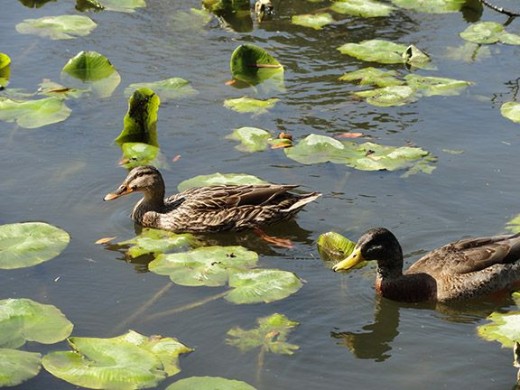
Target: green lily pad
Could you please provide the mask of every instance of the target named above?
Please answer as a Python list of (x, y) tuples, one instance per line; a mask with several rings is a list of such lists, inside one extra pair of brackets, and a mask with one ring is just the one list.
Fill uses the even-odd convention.
[(392, 0), (392, 3), (402, 8), (409, 9), (419, 12), (430, 13), (444, 13), (459, 12), (462, 8), (466, 2), (466, 0)]
[(344, 14), (363, 17), (380, 17), (389, 16), (395, 7), (382, 3), (378, 1), (370, 0), (343, 0), (339, 1), (336, 1), (332, 4), (331, 9), (332, 10), (339, 13)]
[(464, 44), (458, 47), (447, 47), (446, 52), (446, 57), (450, 59), (458, 61), (462, 61), (470, 63), (482, 60), (488, 58), (493, 57), (489, 46), (482, 46), (482, 45), (470, 42), (465, 42)]
[(105, 9), (105, 8), (99, 1), (95, 0), (76, 0), (76, 7), (75, 5), (76, 10), (81, 11), (79, 12), (96, 11), (100, 11)]
[(300, 323), (289, 320), (285, 315), (276, 313), (269, 316), (257, 319), (258, 328), (247, 330), (237, 327), (230, 329), (227, 333), (228, 337), (226, 343), (238, 348), (244, 352), (257, 348), (261, 348), (266, 351), (277, 354), (291, 355), (300, 347), (286, 341), (290, 332)]
[(202, 33), (204, 31), (204, 27), (213, 19), (211, 12), (206, 9), (200, 9), (190, 8), (188, 11), (180, 10), (176, 12), (173, 16), (173, 22), (177, 29), (192, 30), (198, 33)]
[(417, 100), (416, 91), (410, 87), (405, 85), (403, 86), (392, 86), (370, 90), (357, 92), (354, 92), (355, 95), (366, 99), (366, 102), (372, 105), (382, 107), (401, 106), (413, 102)]
[(337, 49), (343, 54), (345, 54), (364, 61), (376, 62), (386, 64), (394, 64), (403, 63), (403, 54), (406, 50), (408, 46), (385, 40), (375, 39), (373, 40), (367, 40), (360, 43), (348, 43), (341, 46)]
[(168, 275), (173, 282), (179, 285), (188, 286), (221, 286), (226, 284), (230, 274), (237, 271), (251, 268), (255, 266), (259, 256), (254, 252), (240, 246), (211, 246), (198, 248), (187, 252), (164, 255), (159, 256), (149, 264), (149, 270), (160, 275)]
[(416, 74), (409, 74), (405, 76), (406, 83), (412, 88), (421, 92), (422, 95), (427, 96), (437, 96), (435, 95), (451, 96), (460, 94), (463, 89), (473, 84), (472, 82), (447, 78), (420, 76)]
[(520, 35), (512, 34), (506, 32), (504, 27), (502, 24), (495, 22), (478, 22), (467, 27), (460, 35), (462, 38), (470, 42), (481, 44), (490, 44), (500, 42), (512, 45), (520, 45)]
[(265, 130), (259, 128), (251, 127), (243, 127), (236, 129), (229, 135), (226, 138), (234, 140), (241, 142), (236, 148), (241, 151), (248, 152), (257, 152), (265, 150), (269, 146), (269, 141), (272, 137), (270, 133)]
[(146, 89), (154, 91), (160, 98), (163, 101), (176, 99), (198, 95), (198, 91), (192, 87), (190, 82), (184, 79), (177, 77), (167, 79), (148, 83), (137, 83), (129, 85), (124, 92), (126, 96), (130, 96), (136, 90)]
[(208, 10), (215, 13), (224, 12), (236, 12), (242, 10), (249, 10), (250, 5), (249, 0), (202, 0), (203, 6)]
[(68, 233), (63, 230), (49, 224), (38, 222), (28, 222), (26, 223), (19, 223), (0, 225), (0, 269), (12, 269), (28, 267), (45, 262), (57, 256), (63, 251), (70, 241), (70, 237)]
[(227, 174), (215, 173), (208, 175), (200, 175), (190, 179), (181, 182), (178, 186), (178, 191), (184, 191), (190, 188), (217, 185), (232, 185), (255, 184), (266, 184), (267, 182), (255, 176), (241, 173), (229, 173)]
[(516, 234), (516, 233), (520, 233), (520, 214), (518, 214), (509, 221), (508, 221), (506, 225), (506, 229)]
[(269, 109), (274, 107), (279, 100), (278, 98), (274, 98), (265, 100), (261, 100), (247, 97), (240, 97), (242, 98), (228, 99), (224, 100), (224, 107), (228, 108), (235, 111), (242, 113), (252, 113), (256, 115), (267, 113)]
[(0, 52), (0, 90), (4, 88), (8, 85), (10, 76), (10, 65), (11, 61), (10, 57), (6, 54)]
[(232, 54), (230, 61), (230, 69), (233, 79), (244, 82), (251, 85), (256, 85), (264, 81), (272, 78), (277, 80), (283, 87), (283, 80), (284, 68), (275, 58), (262, 48), (258, 46), (250, 44), (244, 44), (236, 48)]
[(16, 29), (19, 33), (37, 35), (43, 37), (47, 37), (55, 40), (74, 39), (81, 36), (87, 36), (96, 28), (97, 24), (88, 17), (80, 15), (62, 15), (58, 16), (49, 16), (36, 19), (27, 19), (16, 25)]
[(37, 375), (40, 370), (41, 355), (38, 353), (29, 352), (12, 349), (6, 349), (0, 348), (0, 387), (6, 387), (15, 386)]
[(520, 123), (520, 103), (512, 101), (502, 104), (502, 105), (500, 109), (502, 116), (516, 123)]
[(334, 22), (334, 20), (329, 13), (318, 13), (314, 14), (308, 14), (296, 15), (292, 16), (292, 20), (291, 20), (293, 24), (312, 28), (316, 30), (322, 29), (325, 26)]
[(191, 248), (200, 244), (192, 234), (177, 234), (172, 232), (156, 229), (144, 228), (140, 234), (132, 239), (120, 242), (116, 245), (125, 246), (129, 246), (127, 253), (130, 257), (135, 258), (147, 254), (152, 254), (156, 255), (173, 250)]
[(487, 318), (492, 323), (478, 326), (477, 329), (478, 335), (484, 339), (490, 341), (498, 341), (505, 347), (513, 347), (515, 342), (520, 342), (520, 312), (514, 312), (502, 313), (494, 312)]
[(354, 71), (343, 74), (338, 80), (350, 82), (355, 81), (359, 81), (360, 85), (375, 85), (379, 87), (396, 86), (404, 84), (404, 81), (400, 80), (395, 77), (398, 75), (396, 71), (385, 71), (372, 67), (367, 67)]
[(160, 154), (160, 148), (156, 146), (138, 142), (135, 143), (131, 142), (127, 142), (121, 145), (123, 157), (120, 161), (120, 164), (126, 168), (129, 169), (142, 165), (151, 165), (158, 166), (161, 155)]
[(431, 60), (430, 56), (418, 48), (414, 45), (409, 45), (406, 50), (402, 53), (402, 57), (405, 63), (411, 67), (424, 69), (427, 68), (435, 69), (436, 68), (430, 65)]
[(136, 8), (145, 8), (146, 4), (145, 0), (100, 0), (99, 2), (101, 3), (105, 10), (110, 11), (122, 12), (129, 13), (135, 12)]
[(133, 331), (114, 338), (97, 338), (73, 337), (67, 340), (74, 351), (55, 351), (44, 356), (42, 363), (45, 369), (55, 376), (77, 386), (100, 389), (129, 388), (141, 388), (154, 387), (167, 377), (174, 375), (180, 371), (178, 364), (178, 358), (180, 354), (191, 352), (192, 350), (174, 338), (163, 338), (159, 336), (153, 336), (149, 338)]
[(168, 386), (165, 390), (191, 390), (195, 389), (200, 390), (220, 390), (218, 389), (227, 390), (255, 390), (255, 388), (245, 382), (219, 377), (211, 377), (207, 376), (199, 377), (196, 376), (182, 379)]
[(0, 120), (8, 122), (16, 122), (18, 126), (25, 128), (36, 128), (64, 121), (69, 117), (71, 110), (65, 104), (61, 98), (51, 97), (35, 100), (13, 100), (8, 98), (0, 97)]
[(420, 148), (403, 146), (399, 147), (386, 146), (368, 142), (360, 144), (352, 141), (344, 141), (342, 142), (327, 136), (311, 134), (291, 148), (284, 149), (287, 157), (303, 164), (312, 164), (326, 162), (330, 162), (340, 164), (344, 164), (356, 169), (369, 171), (378, 170), (385, 170), (392, 171), (404, 169), (417, 169), (422, 172), (429, 173), (433, 169), (429, 163), (435, 160), (428, 152)]
[(7, 348), (17, 348), (25, 344), (26, 341), (33, 341), (45, 344), (52, 344), (63, 340), (71, 334), (73, 325), (63, 314), (59, 309), (52, 305), (46, 305), (27, 299), (10, 299), (0, 300), (0, 347)]
[(65, 86), (45, 78), (39, 85), (38, 93), (42, 95), (55, 97), (60, 98), (78, 98), (84, 94), (89, 91), (82, 89), (84, 90), (73, 88), (65, 87)]
[(356, 244), (356, 243), (352, 241), (338, 233), (334, 232), (328, 232), (322, 234), (318, 237), (317, 244), (317, 248), (320, 255), (323, 260), (330, 261), (339, 261), (345, 259), (353, 250)]
[(236, 272), (230, 275), (229, 280), (229, 286), (233, 288), (225, 295), (225, 299), (233, 303), (238, 304), (267, 303), (283, 299), (297, 292), (302, 286), (301, 280), (294, 274), (290, 272), (274, 269), (253, 269), (241, 272)]

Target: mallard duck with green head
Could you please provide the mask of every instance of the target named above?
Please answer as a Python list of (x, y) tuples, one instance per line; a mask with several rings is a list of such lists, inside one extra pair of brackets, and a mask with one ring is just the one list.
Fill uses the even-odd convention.
[(507, 288), (520, 279), (520, 234), (494, 236), (462, 239), (445, 245), (426, 254), (403, 272), (403, 253), (400, 244), (394, 234), (385, 228), (380, 227), (369, 230), (362, 235), (351, 254), (333, 267), (334, 271), (348, 270), (365, 260), (377, 260), (377, 267), (375, 287), (377, 293), (389, 299), (408, 302), (435, 301), (441, 302), (459, 299), (471, 298)]

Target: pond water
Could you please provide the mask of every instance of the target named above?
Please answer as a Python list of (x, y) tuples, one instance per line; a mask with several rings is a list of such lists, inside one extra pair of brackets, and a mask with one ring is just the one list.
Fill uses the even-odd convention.
[[(246, 32), (236, 32), (214, 19), (205, 27), (186, 22), (183, 16), (191, 7), (200, 8), (199, 1), (148, 1), (148, 6), (133, 13), (104, 12), (88, 14), (99, 25), (89, 37), (59, 42), (15, 32), (15, 25), (24, 19), (75, 13), (74, 2), (61, 0), (33, 10), (16, 1), (4, 2), (0, 16), (0, 50), (12, 58), (10, 87), (34, 91), (43, 78), (59, 81), (60, 70), (69, 58), (82, 50), (94, 50), (107, 56), (121, 74), (122, 82), (111, 98), (84, 97), (66, 102), (73, 112), (65, 122), (30, 130), (0, 121), (0, 177), (2, 197), (0, 222), (45, 221), (71, 233), (71, 243), (58, 258), (33, 268), (0, 272), (0, 299), (27, 297), (59, 307), (75, 325), (74, 336), (112, 337), (127, 330), (176, 337), (196, 351), (181, 358), (181, 373), (160, 384), (159, 389), (188, 376), (221, 376), (245, 381), (259, 389), (367, 389), (436, 388), (507, 389), (516, 384), (511, 351), (478, 338), (476, 328), (492, 310), (507, 310), (516, 307), (508, 297), (448, 306), (404, 305), (375, 297), (372, 266), (346, 274), (334, 274), (319, 258), (314, 242), (321, 233), (334, 230), (355, 240), (368, 227), (385, 226), (393, 230), (403, 244), (407, 266), (427, 250), (464, 236), (503, 233), (506, 222), (519, 212), (520, 127), (500, 115), (500, 104), (517, 98), (519, 46), (489, 45), (490, 56), (469, 62), (449, 58), (447, 48), (464, 44), (458, 34), (469, 24), (462, 13), (435, 15), (399, 10), (387, 18), (365, 19), (334, 14), (336, 22), (319, 31), (291, 24), (291, 16), (330, 6), (330, 2), (315, 3), (297, 0), (275, 1), (276, 16)], [(305, 281), (303, 288), (289, 298), (269, 304), (234, 305), (221, 299), (175, 315), (153, 317), (156, 313), (190, 304), (223, 291), (219, 288), (172, 286), (158, 301), (135, 319), (130, 316), (170, 282), (166, 277), (147, 272), (146, 261), (128, 262), (123, 253), (94, 244), (98, 238), (116, 236), (122, 240), (136, 235), (128, 215), (138, 196), (129, 196), (114, 202), (102, 202), (102, 197), (118, 185), (127, 173), (118, 164), (120, 149), (112, 141), (119, 134), (128, 103), (122, 91), (131, 83), (161, 80), (171, 77), (184, 77), (200, 92), (197, 96), (163, 103), (159, 111), (159, 142), (167, 164), (163, 171), (170, 193), (182, 179), (217, 172), (244, 172), (277, 183), (300, 183), (304, 189), (322, 191), (324, 196), (301, 212), (294, 222), (275, 226), (268, 232), (293, 239), (294, 249), (281, 249), (262, 243), (253, 233), (225, 234), (212, 237), (217, 244), (239, 243), (260, 253), (260, 265), (294, 272)], [(403, 179), (402, 172), (365, 172), (334, 164), (303, 165), (286, 158), (280, 149), (250, 154), (235, 150), (236, 143), (224, 137), (240, 126), (254, 126), (272, 131), (289, 130), (297, 140), (313, 133), (332, 136), (346, 132), (361, 132), (379, 143), (397, 146), (412, 143), (439, 157), (431, 174), (420, 173)], [(438, 70), (418, 73), (467, 80), (476, 83), (458, 96), (424, 98), (402, 107), (378, 108), (352, 97), (358, 86), (337, 80), (344, 73), (367, 65), (336, 50), (344, 43), (379, 38), (417, 45), (431, 55)], [(257, 318), (279, 312), (300, 323), (287, 340), (301, 347), (293, 356), (267, 354), (259, 371), (257, 350), (243, 353), (225, 343), (226, 333), (231, 327), (255, 328)], [(285, 67), (285, 92), (266, 92), (259, 88), (238, 89), (228, 86), (230, 54), (241, 43), (254, 43), (271, 52)], [(269, 113), (257, 116), (233, 112), (223, 107), (224, 99), (245, 96), (281, 99)], [(75, 387), (43, 372), (18, 387), (29, 389), (67, 389)], [(63, 343), (44, 347), (27, 344), (26, 349), (44, 352), (67, 348)], [(505, 22), (506, 18), (486, 8), (479, 19)], [(517, 20), (508, 26), (509, 32), (520, 33)], [(377, 66), (405, 71), (401, 66)]]

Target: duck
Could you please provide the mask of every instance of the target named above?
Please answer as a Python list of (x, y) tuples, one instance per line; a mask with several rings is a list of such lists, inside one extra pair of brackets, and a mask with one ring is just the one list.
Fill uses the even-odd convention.
[(423, 256), (403, 272), (403, 254), (401, 246), (394, 234), (384, 227), (377, 227), (366, 231), (358, 240), (352, 253), (346, 258), (333, 266), (334, 271), (349, 270), (364, 261), (377, 260), (375, 288), (377, 294), (395, 301), (410, 302), (434, 301), (441, 302), (473, 298), (512, 287), (520, 278), (520, 234), (467, 238), (452, 242), (434, 250)]
[(141, 192), (143, 196), (133, 209), (131, 217), (135, 223), (144, 227), (156, 228), (179, 233), (208, 233), (252, 229), (267, 241), (284, 246), (284, 241), (271, 241), (269, 236), (262, 231), (262, 227), (291, 218), (307, 204), (319, 198), (322, 194), (317, 192), (298, 194), (291, 191), (299, 185), (279, 184), (217, 185), (192, 188), (165, 198), (165, 183), (158, 169), (149, 165), (143, 165), (132, 169), (117, 190), (106, 195), (103, 200), (109, 201), (134, 192)]

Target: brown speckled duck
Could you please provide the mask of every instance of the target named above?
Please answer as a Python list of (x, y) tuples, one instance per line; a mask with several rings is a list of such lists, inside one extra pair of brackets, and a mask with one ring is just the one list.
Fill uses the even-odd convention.
[(322, 195), (315, 192), (303, 194), (296, 194), (288, 191), (299, 186), (296, 185), (278, 185), (270, 184), (248, 185), (221, 185), (192, 188), (169, 197), (165, 199), (165, 185), (161, 174), (154, 166), (140, 166), (131, 170), (124, 181), (116, 191), (105, 196), (104, 200), (112, 200), (133, 192), (142, 192), (144, 196), (136, 205), (133, 210), (131, 216), (136, 223), (142, 226), (162, 229), (177, 232), (208, 232), (237, 231), (245, 229), (256, 229), (292, 217), (308, 203), (318, 198)]
[(377, 260), (377, 271), (375, 287), (378, 294), (393, 300), (409, 302), (432, 301), (442, 302), (458, 299), (471, 298), (507, 288), (520, 278), (520, 234), (463, 239), (443, 246), (428, 253), (412, 265), (403, 273), (403, 255), (401, 247), (397, 239), (389, 230), (380, 227), (369, 230), (362, 235), (351, 254), (333, 267), (334, 271), (347, 270), (365, 260)]

